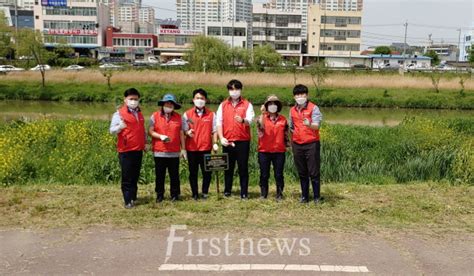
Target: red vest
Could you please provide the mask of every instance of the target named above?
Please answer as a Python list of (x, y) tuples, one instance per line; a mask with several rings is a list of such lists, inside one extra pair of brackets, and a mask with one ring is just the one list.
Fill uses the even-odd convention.
[(312, 122), (312, 117), (311, 119), (313, 109), (316, 105), (310, 102), (308, 102), (306, 107), (298, 111), (295, 106), (291, 108), (290, 113), (294, 129), (292, 136), (292, 141), (298, 144), (306, 144), (318, 141), (320, 140), (319, 130), (314, 130), (304, 125), (303, 121), (305, 118)]
[(244, 119), (246, 116), (246, 112), (249, 106), (249, 102), (242, 98), (240, 102), (234, 107), (230, 99), (223, 102), (222, 105), (222, 115), (223, 123), (222, 121), (223, 133), (224, 137), (230, 142), (239, 141), (250, 141), (251, 137), (250, 131), (250, 127), (246, 124), (237, 122), (234, 118), (235, 116), (239, 116)]
[(152, 138), (152, 146), (154, 152), (180, 152), (180, 136), (182, 125), (181, 115), (173, 111), (168, 122), (165, 115), (162, 111), (158, 111), (153, 113), (154, 123), (154, 131), (159, 134), (165, 135), (169, 137), (170, 141), (165, 143), (166, 142), (159, 140), (161, 139)]
[(133, 113), (129, 111), (127, 106), (125, 105), (118, 110), (120, 116), (125, 123), (127, 127), (123, 129), (119, 134), (118, 132), (117, 150), (118, 152), (139, 151), (143, 151), (145, 148), (145, 133), (144, 120), (143, 116), (141, 112), (137, 112), (138, 120)]
[(268, 115), (262, 115), (262, 119), (264, 124), (264, 128), (259, 136), (258, 150), (259, 152), (276, 153), (281, 153), (286, 151), (285, 138), (285, 130), (287, 127), (287, 121), (285, 117), (281, 115), (278, 116), (276, 121), (272, 121)]
[(212, 147), (212, 133), (213, 127), (214, 113), (208, 109), (204, 107), (204, 113), (200, 117), (196, 112), (196, 108), (194, 107), (185, 112), (188, 120), (189, 129), (193, 129), (194, 131), (193, 137), (186, 136), (186, 150), (191, 151), (210, 151)]

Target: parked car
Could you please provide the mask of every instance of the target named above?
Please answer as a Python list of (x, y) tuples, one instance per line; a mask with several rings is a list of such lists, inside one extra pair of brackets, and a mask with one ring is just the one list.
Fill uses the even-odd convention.
[(0, 72), (4, 73), (8, 72), (23, 71), (25, 70), (22, 68), (18, 68), (11, 65), (0, 65)]
[(63, 70), (68, 71), (79, 71), (83, 69), (84, 69), (84, 67), (79, 65), (70, 65), (70, 66), (63, 68)]
[(189, 64), (189, 62), (181, 59), (173, 59), (163, 64), (160, 65), (162, 66), (184, 66), (188, 64)]
[(356, 64), (352, 66), (352, 69), (357, 70), (370, 70), (370, 67), (364, 64)]
[(121, 57), (104, 57), (99, 60), (99, 63), (103, 64), (112, 63), (131, 63), (131, 61), (132, 60)]
[(109, 63), (106, 63), (101, 65), (100, 64), (99, 68), (102, 69), (116, 70), (124, 68), (122, 66)]
[(45, 64), (43, 65), (38, 65), (30, 69), (32, 71), (42, 71), (40, 70), (44, 71), (51, 70), (51, 67), (49, 65)]

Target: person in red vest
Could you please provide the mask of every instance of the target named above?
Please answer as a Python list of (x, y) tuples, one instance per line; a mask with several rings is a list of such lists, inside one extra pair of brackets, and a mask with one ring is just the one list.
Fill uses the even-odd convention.
[(224, 194), (227, 198), (231, 196), (233, 178), (235, 167), (237, 161), (240, 181), (241, 195), (241, 199), (248, 200), (248, 184), (249, 180), (248, 163), (249, 156), (251, 135), (250, 130), (250, 125), (255, 116), (252, 104), (241, 96), (241, 91), (243, 87), (242, 83), (238, 80), (232, 80), (226, 85), (229, 92), (229, 98), (225, 100), (219, 105), (216, 116), (216, 122), (217, 130), (224, 153), (228, 153), (229, 157), (229, 168), (225, 173), (225, 185)]
[(124, 92), (124, 103), (113, 115), (109, 130), (111, 134), (117, 135), (117, 147), (119, 162), (121, 169), (121, 188), (126, 209), (133, 208), (137, 199), (138, 181), (142, 162), (142, 158), (146, 143), (146, 136), (144, 122), (144, 118), (139, 107), (140, 93), (134, 88), (130, 88)]
[(268, 185), (270, 174), (270, 167), (273, 163), (274, 174), (276, 185), (276, 198), (278, 201), (282, 199), (284, 186), (284, 174), (285, 154), (288, 143), (288, 126), (286, 118), (278, 113), (282, 110), (282, 104), (276, 95), (269, 95), (262, 107), (262, 115), (260, 115), (257, 121), (258, 143), (258, 160), (260, 168), (260, 178), (261, 198), (266, 199), (268, 195), (269, 185)]
[(294, 157), (294, 161), (299, 175), (302, 195), (300, 201), (302, 203), (309, 203), (309, 181), (311, 180), (313, 190), (314, 202), (319, 204), (320, 200), (320, 139), (319, 130), (322, 119), (322, 115), (317, 105), (308, 101), (308, 88), (302, 84), (294, 86), (293, 93), (296, 104), (290, 110), (289, 125), (292, 136), (292, 148)]
[(180, 194), (180, 187), (179, 168), (180, 156), (186, 159), (185, 142), (184, 132), (182, 130), (182, 118), (175, 110), (181, 109), (181, 105), (177, 102), (176, 97), (172, 94), (166, 94), (158, 103), (162, 108), (155, 112), (151, 115), (148, 133), (152, 138), (152, 147), (155, 164), (156, 185), (155, 190), (157, 194), (156, 203), (162, 202), (164, 198), (166, 169), (168, 170), (170, 181), (170, 188), (171, 200), (175, 201), (179, 200)]
[(193, 91), (193, 99), (194, 107), (186, 111), (182, 116), (183, 126), (183, 130), (186, 136), (185, 144), (187, 153), (189, 173), (189, 180), (192, 192), (192, 196), (194, 200), (198, 200), (199, 196), (198, 187), (198, 170), (200, 166), (203, 177), (202, 192), (203, 199), (207, 199), (212, 173), (204, 171), (204, 154), (210, 154), (212, 148), (215, 152), (218, 150), (215, 114), (205, 106), (207, 99), (207, 92), (200, 88)]

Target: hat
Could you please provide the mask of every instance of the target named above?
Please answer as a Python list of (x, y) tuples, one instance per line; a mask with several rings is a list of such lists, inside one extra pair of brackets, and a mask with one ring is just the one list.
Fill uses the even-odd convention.
[(277, 106), (277, 112), (280, 112), (282, 109), (282, 104), (278, 97), (277, 96), (272, 94), (268, 96), (264, 104), (264, 105), (267, 110), (269, 102), (275, 102), (275, 103)]
[(158, 101), (158, 106), (162, 106), (167, 102), (172, 102), (174, 105), (175, 109), (180, 109), (181, 107), (182, 106), (178, 103), (177, 102), (176, 96), (174, 94), (168, 93), (167, 95), (166, 93), (160, 101)]

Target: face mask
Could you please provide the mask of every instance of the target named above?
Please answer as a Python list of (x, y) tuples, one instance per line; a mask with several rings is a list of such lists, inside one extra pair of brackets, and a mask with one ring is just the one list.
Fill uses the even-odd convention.
[(167, 107), (163, 107), (164, 112), (168, 114), (172, 112), (174, 109), (174, 108)]
[(194, 99), (194, 103), (197, 108), (203, 108), (205, 105), (205, 100), (200, 99), (196, 99), (195, 101)]
[(295, 99), (297, 104), (299, 105), (303, 105), (305, 104), (307, 100), (306, 97), (300, 97)]
[(137, 100), (133, 100), (127, 99), (127, 101), (126, 102), (128, 107), (132, 109), (136, 109), (138, 107), (139, 101)]
[(268, 105), (267, 109), (268, 111), (268, 112), (272, 113), (276, 113), (278, 109), (278, 106), (276, 105)]
[(230, 97), (235, 100), (239, 98), (241, 94), (241, 90), (230, 90), (229, 93)]

